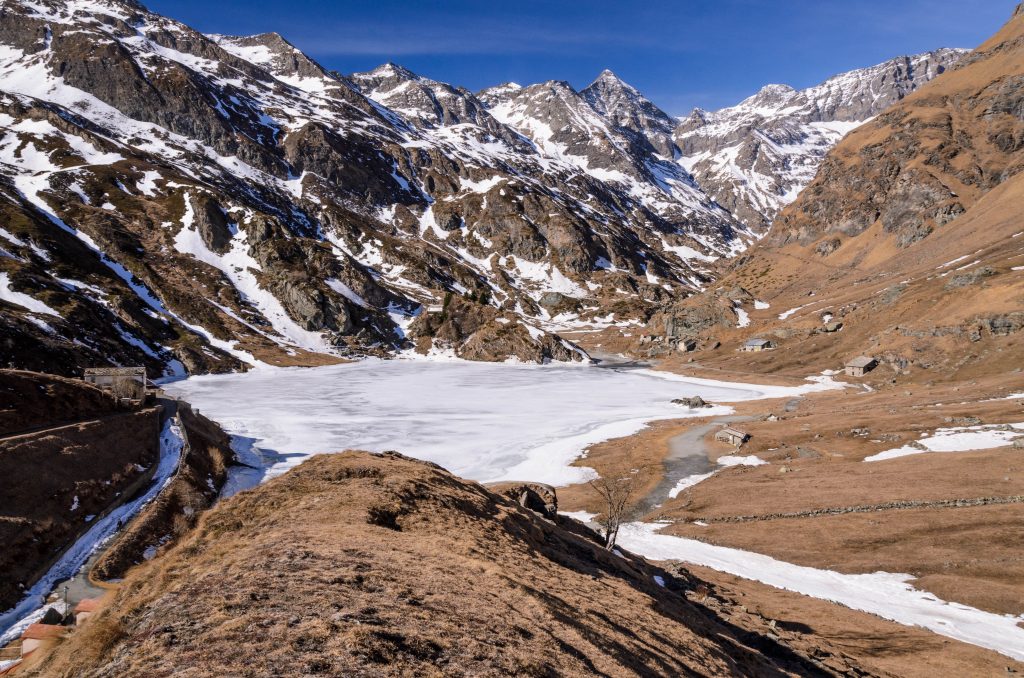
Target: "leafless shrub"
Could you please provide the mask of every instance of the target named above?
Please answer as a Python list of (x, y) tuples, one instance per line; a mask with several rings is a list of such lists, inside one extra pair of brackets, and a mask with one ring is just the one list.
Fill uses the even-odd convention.
[(144, 384), (134, 379), (120, 378), (114, 380), (111, 386), (111, 392), (114, 397), (118, 399), (125, 398), (136, 400), (142, 399), (145, 394), (145, 389)]
[(589, 485), (598, 493), (605, 508), (596, 520), (604, 530), (605, 548), (609, 550), (614, 549), (621, 524), (625, 519), (632, 500), (642, 486), (649, 469), (641, 468), (624, 475), (617, 475), (606, 477), (602, 477), (589, 481)]

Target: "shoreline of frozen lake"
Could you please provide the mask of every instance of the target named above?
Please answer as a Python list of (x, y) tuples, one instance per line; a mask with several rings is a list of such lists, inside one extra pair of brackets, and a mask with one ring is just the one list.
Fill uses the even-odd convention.
[[(667, 523), (626, 523), (621, 528), (617, 544), (635, 553), (654, 560), (676, 560), (706, 567), (774, 587), (833, 602), (908, 626), (918, 626), (943, 636), (998, 652), (1019, 661), (1024, 661), (1024, 615), (998, 614), (939, 598), (908, 583), (914, 579), (913, 575), (878, 571), (873, 573), (851, 574), (793, 564), (766, 555), (659, 532)], [(582, 511), (566, 514), (585, 522), (591, 522), (594, 515)]]
[(264, 460), (265, 474), (248, 471), (246, 479), (234, 478), (230, 492), (283, 473), (314, 453), (361, 449), (378, 452), (392, 450), (441, 465), (457, 475), (482, 482), (512, 479), (538, 481), (560, 486), (582, 482), (592, 477), (592, 470), (571, 465), (591, 444), (632, 434), (655, 420), (726, 414), (732, 409), (723, 405), (697, 411), (671, 404), (673, 398), (699, 395), (709, 402), (722, 403), (791, 396), (842, 386), (820, 376), (800, 387), (763, 386), (696, 379), (645, 369), (623, 370), (572, 365), (516, 365), (488, 363), (370, 359), (352, 363), (314, 368), (259, 368), (246, 373), (198, 376), (164, 385), (168, 393), (186, 400), (229, 432), (247, 461)]

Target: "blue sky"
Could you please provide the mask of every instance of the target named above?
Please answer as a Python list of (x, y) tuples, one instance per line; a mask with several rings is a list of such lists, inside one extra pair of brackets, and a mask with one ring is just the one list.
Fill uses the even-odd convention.
[(583, 88), (603, 69), (608, 67), (671, 114), (684, 114), (696, 106), (712, 109), (735, 103), (767, 83), (781, 82), (798, 87), (813, 85), (836, 73), (881, 62), (891, 57), (943, 47), (974, 47), (993, 33), (1009, 18), (1018, 0), (630, 0), (475, 2), (467, 0), (369, 0), (364, 2), (311, 0), (144, 0), (149, 8), (207, 32), (242, 34), (276, 31), (329, 68), (345, 72), (365, 70), (391, 60), (424, 75), (475, 90), (510, 80), (525, 84), (557, 78)]

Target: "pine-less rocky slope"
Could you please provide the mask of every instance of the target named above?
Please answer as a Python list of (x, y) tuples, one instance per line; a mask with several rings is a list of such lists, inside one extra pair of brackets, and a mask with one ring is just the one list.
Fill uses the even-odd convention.
[(1020, 369), (1024, 323), (1024, 227), (1019, 220), (1024, 193), (1024, 17), (1020, 9), (1001, 31), (947, 72), (847, 136), (826, 158), (813, 182), (781, 213), (762, 242), (736, 260), (731, 271), (709, 292), (668, 309), (651, 324), (651, 330), (678, 338), (718, 336), (728, 350), (747, 338), (759, 335), (774, 340), (781, 350), (751, 357), (724, 350), (717, 362), (774, 370), (834, 367), (856, 354), (875, 355), (893, 372), (940, 380), (1009, 373)]
[(785, 85), (770, 84), (738, 105), (712, 112), (697, 109), (674, 130), (674, 139), (682, 153), (681, 163), (710, 196), (748, 226), (763, 232), (783, 207), (790, 203), (813, 178), (825, 154), (849, 131), (858, 127), (959, 62), (968, 50), (944, 49), (918, 55), (900, 57), (872, 67), (837, 75), (821, 84), (799, 91)]
[[(408, 347), (482, 360), (577, 360), (582, 354), (554, 333), (581, 324), (644, 321), (658, 308), (711, 283), (709, 261), (741, 251), (754, 239), (756, 220), (705, 189), (685, 166), (673, 120), (607, 71), (581, 93), (562, 83), (497, 88), (476, 94), (389, 65), (347, 78), (328, 72), (274, 33), (247, 37), (205, 36), (128, 0), (6, 1), (0, 11), (0, 365), (71, 373), (86, 363), (145, 364), (153, 374), (238, 370), (254, 363), (313, 364), (349, 354), (388, 353)], [(937, 72), (931, 66), (883, 79), (884, 103)]]

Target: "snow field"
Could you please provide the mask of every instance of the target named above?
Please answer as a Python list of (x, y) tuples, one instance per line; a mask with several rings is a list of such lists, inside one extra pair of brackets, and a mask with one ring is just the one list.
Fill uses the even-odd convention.
[(1015, 439), (1024, 437), (1024, 422), (1008, 424), (1008, 430), (989, 425), (953, 428), (941, 428), (917, 441), (916, 446), (908, 445), (888, 450), (866, 457), (863, 461), (872, 462), (931, 452), (956, 452), (997, 448), (1011, 445)]

